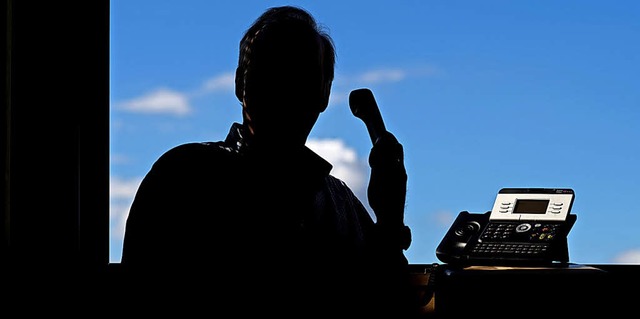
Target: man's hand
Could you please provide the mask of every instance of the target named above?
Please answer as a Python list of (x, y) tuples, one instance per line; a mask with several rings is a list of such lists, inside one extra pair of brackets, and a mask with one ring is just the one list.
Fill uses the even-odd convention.
[(371, 169), (371, 174), (368, 189), (368, 201), (376, 216), (378, 225), (392, 228), (404, 226), (404, 213), (406, 196), (407, 176), (404, 164), (404, 157), (403, 148), (392, 133), (386, 131), (377, 141), (373, 146), (369, 158), (369, 162)]

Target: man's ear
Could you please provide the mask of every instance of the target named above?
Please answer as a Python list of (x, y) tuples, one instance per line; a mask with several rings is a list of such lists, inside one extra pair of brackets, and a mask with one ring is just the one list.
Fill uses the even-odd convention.
[(235, 94), (239, 101), (242, 102), (244, 98), (244, 73), (240, 67), (239, 66), (236, 70), (235, 75)]
[(323, 86), (321, 99), (321, 103), (319, 112), (321, 113), (325, 111), (328, 106), (331, 90), (331, 82), (326, 82)]

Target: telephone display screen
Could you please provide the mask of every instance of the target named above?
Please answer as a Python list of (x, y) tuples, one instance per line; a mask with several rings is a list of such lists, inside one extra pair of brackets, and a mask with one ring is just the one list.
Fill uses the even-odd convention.
[(547, 212), (547, 208), (550, 200), (542, 200), (524, 199), (520, 199), (516, 201), (516, 203), (512, 214), (544, 214)]

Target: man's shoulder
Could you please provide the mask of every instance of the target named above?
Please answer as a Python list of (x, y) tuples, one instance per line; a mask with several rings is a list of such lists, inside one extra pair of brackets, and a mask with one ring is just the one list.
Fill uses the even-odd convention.
[(225, 153), (233, 151), (224, 141), (208, 141), (206, 142), (191, 142), (178, 145), (168, 150), (164, 155), (174, 155), (181, 154), (179, 155), (195, 153), (196, 154), (210, 152), (216, 153), (219, 152)]
[(325, 181), (333, 197), (337, 198), (338, 201), (342, 203), (361, 203), (360, 199), (355, 194), (351, 188), (341, 179), (332, 175), (328, 175), (325, 179)]
[(181, 144), (170, 149), (160, 156), (156, 163), (157, 164), (165, 163), (167, 164), (171, 163), (174, 164), (178, 163), (183, 164), (196, 164), (200, 162), (210, 164), (216, 161), (223, 161), (233, 155), (236, 152), (223, 141), (213, 141), (211, 142), (192, 142)]
[(352, 191), (346, 183), (341, 179), (331, 174), (328, 174), (325, 179), (330, 188), (335, 189), (337, 189), (341, 191), (352, 192)]

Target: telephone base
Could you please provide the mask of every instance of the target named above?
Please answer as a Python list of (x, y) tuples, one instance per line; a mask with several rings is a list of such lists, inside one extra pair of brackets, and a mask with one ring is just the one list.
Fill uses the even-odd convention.
[[(568, 214), (565, 221), (541, 221), (529, 220), (513, 221), (489, 220), (490, 212), (482, 213), (470, 213), (463, 210), (458, 216), (436, 250), (436, 257), (443, 262), (454, 266), (463, 267), (476, 265), (495, 266), (513, 266), (562, 267), (569, 263), (569, 255), (567, 237), (577, 218), (576, 214)], [(525, 229), (518, 233), (521, 228)]]

